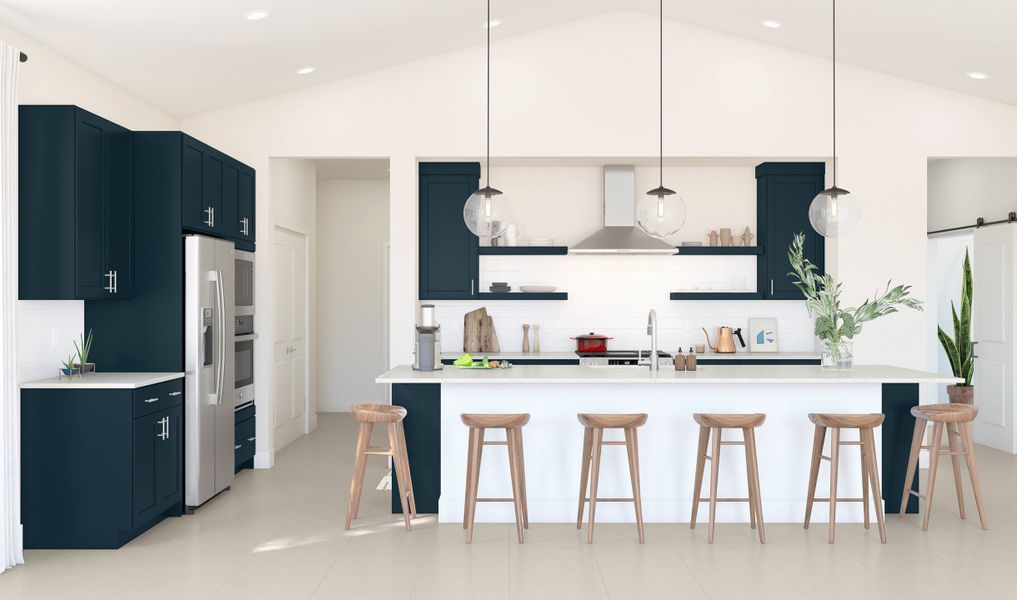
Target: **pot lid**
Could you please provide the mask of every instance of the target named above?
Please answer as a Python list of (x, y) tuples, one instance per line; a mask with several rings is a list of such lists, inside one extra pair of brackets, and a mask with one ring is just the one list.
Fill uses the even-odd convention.
[(594, 332), (589, 332), (591, 333), (573, 337), (572, 339), (581, 340), (606, 340), (613, 339), (611, 337), (599, 334), (595, 334)]

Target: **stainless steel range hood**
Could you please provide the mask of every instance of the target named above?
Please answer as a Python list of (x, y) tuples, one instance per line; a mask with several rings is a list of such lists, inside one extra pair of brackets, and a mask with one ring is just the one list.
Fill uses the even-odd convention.
[(646, 234), (635, 223), (635, 174), (633, 165), (605, 165), (603, 169), (604, 179), (604, 227), (595, 233), (569, 248), (569, 254), (677, 254), (676, 248), (665, 242)]

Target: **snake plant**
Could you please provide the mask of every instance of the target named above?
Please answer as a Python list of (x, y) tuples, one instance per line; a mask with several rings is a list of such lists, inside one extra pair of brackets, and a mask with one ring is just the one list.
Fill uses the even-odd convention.
[(788, 251), (788, 257), (793, 271), (787, 275), (795, 279), (794, 284), (803, 294), (809, 314), (815, 318), (815, 335), (826, 343), (835, 362), (841, 358), (841, 353), (846, 349), (844, 342), (852, 339), (861, 332), (863, 323), (898, 311), (899, 306), (922, 311), (923, 304), (920, 300), (910, 297), (910, 286), (900, 285), (891, 288), (889, 281), (885, 290), (857, 307), (840, 308), (841, 285), (829, 274), (817, 275), (818, 268), (804, 256), (805, 233), (799, 233), (795, 237)]
[(73, 341), (79, 362), (83, 370), (86, 363), (87, 365), (93, 339), (93, 331), (90, 329), (86, 338), (83, 332), (80, 336), (80, 346), (78, 341)]
[(938, 337), (946, 353), (954, 376), (965, 380), (962, 386), (971, 386), (974, 368), (973, 355), (973, 346), (970, 333), (973, 283), (972, 274), (969, 256), (966, 249), (963, 266), (960, 304), (961, 308), (959, 316), (953, 301), (951, 307), (954, 332), (954, 338), (948, 336), (942, 327), (938, 327)]

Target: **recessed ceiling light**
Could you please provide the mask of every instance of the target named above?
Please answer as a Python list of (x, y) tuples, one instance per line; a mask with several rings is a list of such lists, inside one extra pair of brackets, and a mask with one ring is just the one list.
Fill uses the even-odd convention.
[(493, 28), (498, 26), (501, 24), (501, 20), (497, 19), (492, 19), (489, 21), (485, 21), (482, 25), (483, 28)]
[(777, 29), (781, 28), (782, 24), (778, 21), (773, 19), (765, 19), (760, 22), (765, 27), (773, 29)]
[(967, 73), (968, 77), (975, 80), (984, 80), (988, 79), (988, 75), (986, 73), (977, 71), (972, 71)]
[(316, 69), (316, 67), (312, 66), (309, 66), (298, 69), (297, 73), (300, 75), (305, 75), (313, 73)]
[(262, 20), (266, 18), (270, 15), (270, 11), (262, 9), (258, 9), (249, 12), (245, 14), (245, 19), (252, 21), (257, 21)]

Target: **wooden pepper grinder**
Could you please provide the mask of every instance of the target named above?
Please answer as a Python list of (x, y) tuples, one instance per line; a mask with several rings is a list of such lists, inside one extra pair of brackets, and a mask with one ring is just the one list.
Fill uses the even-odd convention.
[(522, 326), (523, 334), (522, 353), (530, 353), (529, 332), (529, 324), (523, 324)]
[(533, 324), (533, 353), (540, 353), (540, 342), (539, 338), (540, 324)]

